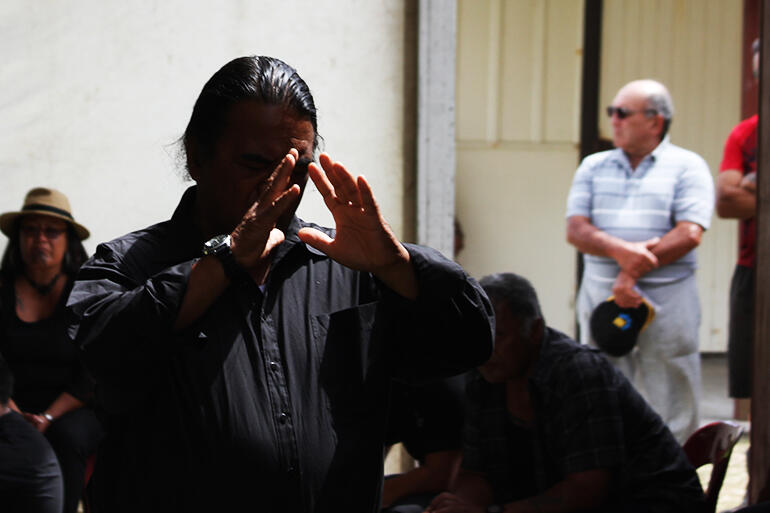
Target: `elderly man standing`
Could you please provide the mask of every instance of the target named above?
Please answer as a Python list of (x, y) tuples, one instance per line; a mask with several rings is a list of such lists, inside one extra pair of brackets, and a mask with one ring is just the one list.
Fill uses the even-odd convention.
[(645, 295), (657, 308), (655, 319), (639, 337), (636, 348), (631, 354), (612, 361), (630, 378), (682, 443), (698, 426), (698, 410), (700, 379), (698, 340), (700, 313), (695, 277), (696, 259), (694, 249), (699, 245), (703, 231), (709, 228), (714, 198), (713, 181), (706, 162), (697, 154), (671, 144), (666, 136), (673, 117), (672, 100), (665, 86), (653, 80), (637, 80), (622, 87), (607, 110), (612, 122), (614, 149), (587, 156), (577, 170), (568, 199), (567, 214), (567, 238), (584, 256), (585, 267), (577, 303), (582, 343), (592, 343), (589, 323), (592, 310), (611, 295), (620, 307), (637, 307)]

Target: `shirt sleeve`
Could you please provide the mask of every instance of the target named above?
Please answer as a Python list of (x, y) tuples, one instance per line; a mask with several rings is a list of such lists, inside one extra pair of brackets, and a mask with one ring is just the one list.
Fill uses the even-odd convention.
[(614, 468), (624, 463), (625, 453), (622, 416), (618, 388), (609, 375), (595, 360), (589, 361), (577, 361), (566, 371), (558, 389), (564, 391), (557, 404), (548, 409), (555, 414), (552, 424), (553, 442), (558, 448), (558, 464), (563, 475), (592, 470)]
[(742, 134), (740, 129), (741, 125), (738, 125), (732, 130), (725, 143), (723, 153), (723, 157), (720, 166), (720, 172), (728, 170), (743, 170), (742, 138)]
[(715, 200), (713, 179), (706, 163), (700, 156), (694, 155), (692, 159), (681, 174), (675, 188), (673, 213), (675, 222), (688, 221), (698, 224), (706, 231), (710, 226)]
[(101, 244), (95, 255), (81, 268), (68, 300), (69, 319), (68, 336), (82, 351), (83, 359), (88, 369), (100, 384), (103, 393), (116, 394), (122, 397), (112, 402), (128, 402), (139, 399), (142, 393), (140, 382), (149, 382), (148, 373), (158, 369), (157, 363), (168, 359), (180, 344), (181, 338), (173, 334), (172, 327), (182, 300), (193, 261), (184, 262), (161, 270), (149, 276), (142, 275), (136, 264), (127, 263), (124, 253), (109, 245)]
[(419, 430), (422, 435), (420, 443), (424, 454), (428, 454), (443, 451), (462, 450), (462, 434), (465, 411), (463, 390), (464, 376), (457, 376), (429, 384), (419, 391), (418, 400), (422, 410), (419, 421), (423, 424)]
[(584, 159), (576, 171), (568, 197), (567, 202), (567, 206), (566, 217), (578, 216), (591, 217), (592, 209), (592, 188), (591, 165)]
[(419, 294), (415, 301), (409, 301), (388, 289), (383, 291), (385, 301), (388, 305), (390, 318), (386, 322), (386, 336), (391, 347), (391, 355), (396, 377), (411, 382), (456, 375), (483, 363), (491, 355), (494, 337), (493, 332), (494, 314), (488, 298), (477, 282), (466, 274), (460, 266), (442, 256), (438, 251), (424, 247), (406, 244), (418, 282)]
[(75, 368), (73, 372), (73, 381), (63, 390), (84, 403), (89, 402), (93, 397), (95, 382), (86, 369), (82, 360), (78, 359), (75, 364)]

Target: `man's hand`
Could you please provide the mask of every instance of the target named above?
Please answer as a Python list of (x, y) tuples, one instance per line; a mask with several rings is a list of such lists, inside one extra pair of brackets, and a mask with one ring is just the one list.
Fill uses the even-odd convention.
[(660, 242), (660, 238), (656, 237), (646, 241), (636, 242), (626, 242), (618, 246), (611, 256), (614, 258), (622, 270), (626, 272), (636, 280), (659, 266), (658, 258), (650, 250)]
[(634, 288), (636, 281), (631, 275), (621, 270), (614, 283), (612, 290), (615, 303), (622, 308), (635, 308), (641, 305), (642, 301), (642, 298), (640, 294), (634, 290)]
[(328, 154), (324, 153), (320, 157), (320, 167), (312, 162), (308, 169), (310, 177), (321, 194), (327, 207), (333, 215), (336, 226), (336, 234), (333, 240), (321, 231), (310, 228), (302, 228), (298, 234), (301, 240), (343, 265), (357, 270), (371, 272), (397, 293), (411, 299), (417, 297), (417, 283), (410, 261), (409, 253), (397, 239), (381, 214), (369, 184), (363, 176), (353, 177), (341, 163), (332, 161)]
[(292, 205), (299, 195), (301, 188), (297, 185), (289, 186), (292, 172), (296, 164), (298, 156), (297, 150), (292, 148), (267, 180), (261, 192), (254, 191), (255, 200), (231, 235), (231, 249), (237, 263), (253, 275), (261, 271), (266, 272), (269, 261), (267, 257), (272, 249), (284, 241), (284, 234), (275, 227), (278, 218)]
[(41, 415), (34, 414), (23, 412), (22, 415), (24, 419), (36, 428), (39, 432), (44, 433), (51, 424), (46, 418)]
[(739, 184), (741, 188), (753, 193), (757, 192), (756, 191), (756, 172), (750, 172), (743, 176)]
[(485, 513), (483, 508), (470, 503), (463, 499), (451, 493), (444, 492), (433, 499), (429, 506), (425, 511), (425, 513)]

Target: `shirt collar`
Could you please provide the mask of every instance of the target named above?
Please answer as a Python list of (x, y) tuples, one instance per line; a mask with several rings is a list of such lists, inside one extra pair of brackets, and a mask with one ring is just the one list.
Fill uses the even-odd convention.
[[(669, 137), (667, 134), (664, 139), (640, 162), (640, 165), (647, 160), (648, 157), (651, 158), (652, 163), (655, 163), (660, 156), (665, 152), (670, 145)], [(631, 170), (629, 161), (624, 151), (619, 148), (615, 148), (610, 155), (610, 159), (621, 165), (625, 169)], [(639, 165), (636, 169), (639, 170)]]

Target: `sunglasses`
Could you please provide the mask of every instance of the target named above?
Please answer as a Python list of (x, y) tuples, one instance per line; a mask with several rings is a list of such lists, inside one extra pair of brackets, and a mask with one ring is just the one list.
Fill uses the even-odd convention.
[(53, 227), (43, 227), (31, 225), (24, 225), (19, 228), (21, 232), (25, 237), (34, 238), (38, 237), (41, 233), (49, 240), (55, 240), (67, 230)]
[(654, 109), (645, 109), (642, 111), (638, 111), (627, 109), (623, 107), (608, 106), (606, 109), (607, 116), (611, 118), (616, 114), (620, 120), (624, 119), (637, 113), (642, 112), (648, 116), (652, 115), (656, 115), (659, 113)]

